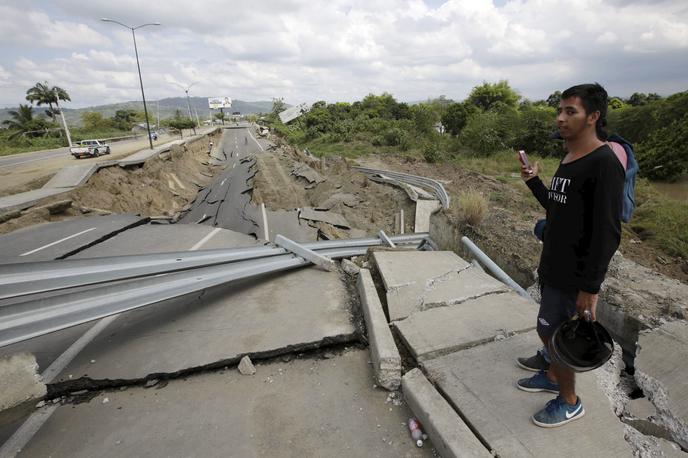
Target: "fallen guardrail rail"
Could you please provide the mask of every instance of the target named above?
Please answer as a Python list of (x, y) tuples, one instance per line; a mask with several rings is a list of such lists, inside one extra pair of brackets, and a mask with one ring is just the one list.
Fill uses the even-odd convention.
[[(48, 295), (40, 294), (35, 297), (15, 297), (0, 304), (0, 347), (6, 346), (112, 315), (118, 314), (228, 283), (234, 281), (309, 265), (310, 261), (284, 250), (285, 254), (231, 261), (212, 265), (201, 265), (185, 270), (153, 273), (126, 280), (119, 276), (119, 281), (109, 280), (105, 284), (76, 291), (65, 291)], [(352, 239), (302, 244), (321, 256), (337, 259), (365, 254), (368, 248), (382, 244), (381, 239)], [(417, 245), (428, 234), (415, 234), (390, 237), (395, 243)], [(51, 262), (55, 272), (59, 271), (58, 264), (67, 264), (69, 260)], [(93, 259), (73, 262), (97, 261)], [(157, 268), (163, 264), (159, 258)], [(113, 258), (99, 258), (100, 261)], [(18, 267), (10, 265), (2, 268)], [(371, 242), (362, 245), (364, 240)], [(172, 257), (167, 261), (174, 262)]]
[[(53, 261), (43, 261), (0, 265), (0, 300), (40, 293), (109, 282), (182, 271), (202, 267), (281, 255), (289, 253), (286, 249), (267, 245), (254, 247), (174, 252), (150, 254), (117, 256), (85, 259), (69, 259)], [(378, 246), (387, 243), (379, 238), (360, 238), (306, 243), (300, 244), (306, 248), (316, 251), (334, 248), (346, 248)], [(419, 244), (424, 238), (428, 237), (428, 233), (416, 233), (391, 237), (398, 244)]]
[(448, 210), (450, 202), (450, 198), (443, 185), (438, 181), (430, 178), (408, 174), (386, 170), (361, 167), (356, 166), (352, 168), (368, 175), (381, 174), (409, 184), (433, 190), (438, 199), (444, 208)]

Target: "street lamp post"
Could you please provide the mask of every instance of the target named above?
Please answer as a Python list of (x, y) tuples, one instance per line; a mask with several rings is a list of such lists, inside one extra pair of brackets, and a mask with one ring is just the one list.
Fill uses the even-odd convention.
[(150, 149), (153, 149), (153, 145), (148, 115), (143, 84), (142, 80), (140, 67), (135, 34), (135, 30), (146, 26), (153, 25), (157, 26), (161, 24), (159, 22), (142, 24), (134, 27), (124, 24), (118, 21), (106, 18), (100, 19), (105, 22), (110, 22), (118, 24), (122, 26), (131, 30), (134, 44), (137, 66), (141, 89), (145, 116), (149, 142), (150, 146)]
[(184, 90), (185, 94), (186, 94), (187, 102), (188, 113), (189, 119), (193, 119), (193, 117), (190, 105), (189, 90), (195, 85), (199, 82), (195, 82), (187, 86), (184, 85), (179, 83), (173, 83), (175, 84)]

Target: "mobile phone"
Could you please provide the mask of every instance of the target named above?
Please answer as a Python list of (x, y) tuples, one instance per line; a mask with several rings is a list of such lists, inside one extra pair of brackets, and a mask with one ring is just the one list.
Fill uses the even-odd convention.
[(524, 150), (519, 150), (518, 152), (520, 161), (526, 168), (531, 169), (531, 167), (529, 163), (528, 158)]

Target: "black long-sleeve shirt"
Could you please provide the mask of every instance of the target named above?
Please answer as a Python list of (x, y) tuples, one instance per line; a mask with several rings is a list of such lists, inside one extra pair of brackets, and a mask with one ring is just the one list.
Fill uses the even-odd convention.
[(538, 176), (525, 182), (547, 213), (547, 222), (538, 273), (542, 283), (567, 291), (584, 291), (590, 293), (598, 293), (610, 261), (620, 242), (622, 197), (625, 174), (622, 166), (612, 150), (605, 144), (584, 157), (565, 164), (561, 162), (548, 190)]

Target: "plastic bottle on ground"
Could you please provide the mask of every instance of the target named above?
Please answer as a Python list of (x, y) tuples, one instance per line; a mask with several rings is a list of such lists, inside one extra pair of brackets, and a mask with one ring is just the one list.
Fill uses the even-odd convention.
[(423, 447), (423, 437), (424, 435), (421, 429), (421, 426), (419, 422), (416, 418), (413, 417), (408, 420), (408, 427), (412, 437), (418, 447)]

